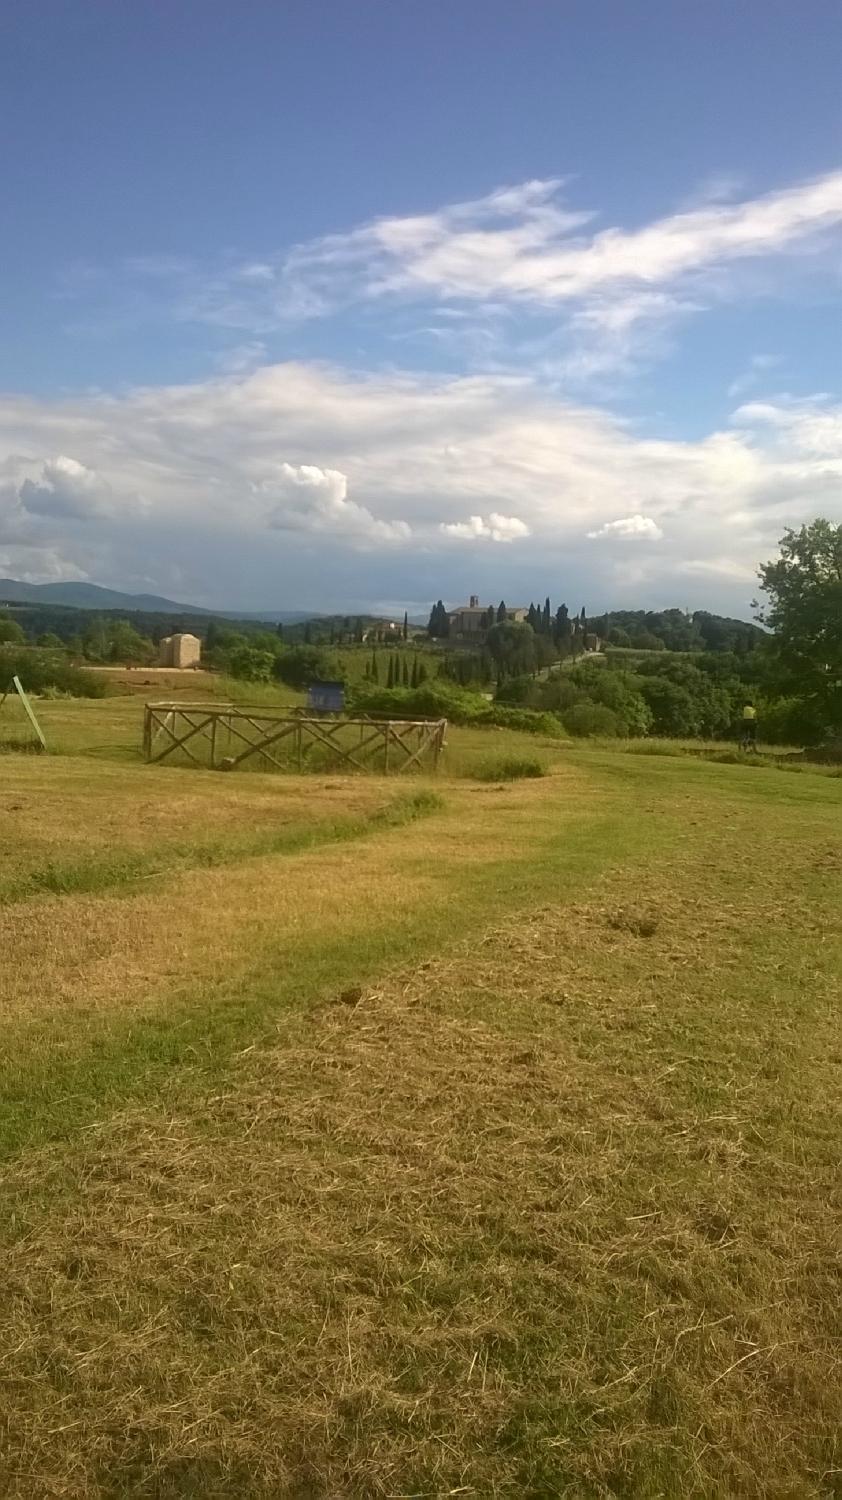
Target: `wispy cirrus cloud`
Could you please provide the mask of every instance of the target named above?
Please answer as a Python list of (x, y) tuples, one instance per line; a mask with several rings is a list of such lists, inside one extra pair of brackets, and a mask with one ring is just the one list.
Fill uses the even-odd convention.
[(783, 253), (842, 222), (842, 171), (742, 202), (716, 202), (670, 215), (630, 232), (613, 226), (586, 237), (580, 232), (596, 215), (592, 210), (572, 211), (560, 205), (561, 179), (537, 180), (426, 215), (379, 219), (345, 234), (333, 234), (295, 248), (279, 266), (280, 310), (327, 311), (337, 299), (406, 296), (476, 301), (498, 299), (550, 306), (603, 294), (609, 289), (638, 290), (667, 286), (688, 275), (740, 260)]
[[(403, 339), (387, 322), (405, 308), (418, 308), (417, 333), (423, 338), (461, 351), (474, 368), (524, 362), (556, 378), (586, 382), (613, 370), (624, 371), (668, 351), (670, 331), (684, 319), (731, 298), (783, 290), (782, 267), (790, 277), (808, 256), (813, 266), (842, 224), (842, 170), (753, 197), (710, 198), (630, 229), (617, 225), (595, 228), (596, 209), (570, 205), (573, 183), (563, 178), (533, 180), (421, 214), (383, 217), (261, 257), (228, 254), (211, 264), (165, 256), (135, 256), (120, 268), (78, 267), (67, 277), (65, 295), (97, 302), (106, 329), (121, 330), (134, 321), (156, 317), (204, 325), (256, 340), (326, 317), (377, 314), (378, 328)], [(746, 287), (746, 266), (752, 265), (752, 287)]]

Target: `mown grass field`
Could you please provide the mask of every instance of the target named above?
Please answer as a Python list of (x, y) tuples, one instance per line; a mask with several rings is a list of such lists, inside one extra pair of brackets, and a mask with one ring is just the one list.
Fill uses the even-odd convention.
[[(818, 774), (756, 774), (754, 767), (452, 728), (444, 773), (434, 780), (214, 774), (140, 763), (138, 700), (38, 704), (54, 756), (0, 756), (0, 1132), (3, 1274), (0, 1290), (0, 1494), (13, 1500), (342, 1500), (346, 1497), (426, 1496), (815, 1500), (840, 1493), (839, 1268), (839, 978), (842, 971), (842, 780)], [(545, 777), (500, 786), (471, 774), (506, 752), (541, 758)]]

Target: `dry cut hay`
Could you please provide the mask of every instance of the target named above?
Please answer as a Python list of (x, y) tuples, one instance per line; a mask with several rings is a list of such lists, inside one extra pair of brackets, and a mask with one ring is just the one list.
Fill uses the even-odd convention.
[[(94, 1496), (208, 1500), (470, 1495), (481, 1497), (818, 1497), (832, 1492), (840, 1411), (832, 1322), (838, 1308), (833, 1181), (831, 971), (812, 964), (810, 993), (771, 937), (760, 987), (739, 988), (748, 935), (738, 918), (697, 893), (670, 902), (649, 881), (626, 923), (608, 887), (594, 904), (545, 910), (371, 990), (355, 987), (284, 1025), (273, 1048), (241, 1054), (230, 1078), (196, 1108), (168, 1106), (124, 1115), (89, 1134), (81, 1148), (52, 1148), (18, 1164), (5, 1185), (15, 1209), (4, 1273), (4, 1496), (91, 1500)], [(789, 940), (807, 915), (789, 913)]]

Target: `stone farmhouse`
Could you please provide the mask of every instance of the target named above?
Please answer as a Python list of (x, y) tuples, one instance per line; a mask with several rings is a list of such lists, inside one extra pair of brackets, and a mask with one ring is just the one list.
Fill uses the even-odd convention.
[[(449, 612), (450, 638), (479, 642), (484, 640), (490, 625), (497, 622), (497, 605), (481, 605), (478, 596), (472, 594), (469, 604), (460, 606)], [(527, 619), (528, 608), (522, 607), (506, 608), (506, 619), (510, 622), (522, 622)]]

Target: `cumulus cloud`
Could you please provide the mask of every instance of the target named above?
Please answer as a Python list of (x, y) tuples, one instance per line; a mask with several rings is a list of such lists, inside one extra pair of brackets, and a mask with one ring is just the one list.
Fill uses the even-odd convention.
[(518, 517), (502, 515), (493, 511), (487, 519), (480, 515), (471, 515), (466, 522), (441, 523), (440, 530), (448, 535), (465, 540), (486, 540), (507, 543), (519, 538), (524, 538), (530, 535), (530, 528)]
[[(346, 600), (456, 598), (485, 585), (493, 596), (586, 593), (591, 608), (644, 600), (746, 609), (753, 589), (744, 580), (771, 554), (785, 525), (797, 525), (818, 512), (842, 520), (842, 412), (829, 401), (754, 403), (739, 408), (730, 427), (689, 441), (644, 437), (603, 410), (567, 401), (526, 379), (503, 374), (446, 377), (399, 372), (362, 376), (322, 366), (288, 363), (190, 385), (142, 389), (120, 397), (0, 398), (0, 539), (7, 554), (19, 546), (22, 567), (33, 576), (35, 548), (106, 582), (171, 592), (175, 568), (181, 593), (197, 602), (230, 607), (319, 607)], [(100, 504), (95, 525), (81, 526), (75, 509)], [(35, 454), (71, 454), (80, 473)], [(38, 493), (26, 492), (38, 509), (24, 510), (20, 494), (27, 479)]]
[(29, 513), (68, 519), (86, 520), (107, 514), (111, 503), (110, 486), (96, 472), (72, 457), (61, 455), (42, 463), (36, 477), (26, 477), (19, 486), (18, 495), (21, 507)]
[(600, 527), (587, 533), (589, 539), (611, 538), (632, 539), (661, 540), (665, 534), (653, 518), (637, 513), (636, 514), (607, 522)]
[(339, 470), (308, 464), (298, 466), (282, 461), (273, 477), (262, 480), (254, 490), (270, 506), (267, 515), (268, 525), (280, 530), (321, 533), (362, 546), (377, 543), (406, 542), (411, 534), (411, 527), (404, 521), (379, 520), (365, 507), (348, 499), (348, 477)]

